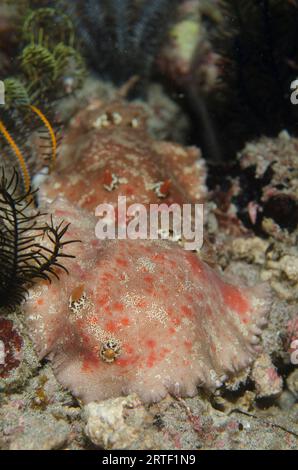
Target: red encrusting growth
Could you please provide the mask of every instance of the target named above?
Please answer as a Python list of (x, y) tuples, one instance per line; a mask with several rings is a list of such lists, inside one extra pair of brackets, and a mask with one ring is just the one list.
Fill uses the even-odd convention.
[(9, 320), (1, 318), (0, 321), (0, 333), (1, 351), (0, 374), (0, 378), (4, 378), (8, 377), (13, 370), (19, 366), (21, 360), (20, 355), (23, 343), (23, 341), (21, 337), (14, 327), (13, 322)]

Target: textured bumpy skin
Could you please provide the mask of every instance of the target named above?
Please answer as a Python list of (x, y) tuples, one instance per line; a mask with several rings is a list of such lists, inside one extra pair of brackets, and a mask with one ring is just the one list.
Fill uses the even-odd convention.
[[(145, 402), (158, 401), (168, 392), (181, 396), (193, 396), (198, 385), (213, 390), (227, 377), (236, 373), (251, 362), (257, 352), (261, 328), (266, 322), (266, 315), (270, 302), (264, 285), (249, 289), (236, 287), (222, 280), (221, 276), (200, 260), (196, 254), (185, 250), (169, 241), (100, 241), (95, 238), (94, 231), (96, 220), (82, 210), (59, 198), (49, 209), (58, 220), (62, 218), (72, 224), (65, 237), (82, 239), (81, 244), (68, 245), (67, 253), (78, 255), (76, 259), (65, 262), (72, 275), (60, 274), (60, 282), (42, 283), (32, 289), (25, 310), (33, 340), (41, 358), (49, 354), (59, 381), (85, 402), (104, 399), (136, 391)], [(113, 343), (117, 354), (104, 358), (103, 353)]]
[(154, 141), (148, 134), (146, 127), (146, 117), (141, 107), (117, 101), (104, 105), (100, 102), (94, 102), (85, 109), (77, 114), (71, 123), (61, 149), (61, 157), (53, 174), (42, 187), (40, 193), (41, 197), (51, 201), (59, 195), (92, 212), (100, 204), (106, 202), (117, 206), (118, 196), (126, 196), (127, 204), (138, 203), (146, 204), (164, 202), (169, 204), (173, 202), (180, 203), (200, 202), (206, 197), (206, 173), (204, 162), (200, 157), (200, 151), (194, 147), (186, 148), (178, 144), (162, 141)]

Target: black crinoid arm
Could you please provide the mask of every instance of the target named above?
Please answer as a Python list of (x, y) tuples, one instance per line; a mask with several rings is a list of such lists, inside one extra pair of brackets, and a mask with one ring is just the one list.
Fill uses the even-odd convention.
[[(5, 176), (5, 171), (1, 168), (0, 181), (0, 307), (12, 308), (20, 304), (26, 298), (27, 290), (36, 280), (41, 279), (50, 281), (52, 276), (59, 279), (57, 270), (69, 272), (60, 262), (61, 258), (72, 258), (74, 257), (63, 252), (63, 248), (74, 241), (62, 241), (69, 225), (62, 222), (56, 226), (51, 218), (50, 223), (41, 222), (45, 216), (34, 208), (33, 201), (34, 195), (31, 191), (24, 195), (18, 195), (19, 178), (16, 172), (10, 177)], [(44, 243), (45, 238), (47, 243)]]
[(126, 81), (132, 76), (137, 75), (146, 80), (151, 72), (154, 60), (174, 18), (179, 4), (185, 0), (62, 0), (72, 20), (76, 26), (77, 32), (92, 66), (103, 77), (111, 80), (118, 84)]

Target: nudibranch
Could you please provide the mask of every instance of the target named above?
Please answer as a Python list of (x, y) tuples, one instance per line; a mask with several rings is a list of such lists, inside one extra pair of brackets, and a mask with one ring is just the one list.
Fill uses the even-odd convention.
[(117, 205), (118, 196), (125, 196), (128, 204), (136, 203), (145, 204), (162, 202), (168, 204), (174, 202), (179, 204), (203, 201), (206, 195), (206, 169), (198, 147), (187, 147), (171, 142), (154, 140), (148, 133), (146, 120), (147, 116), (140, 105), (132, 104), (119, 100), (105, 104), (100, 101), (95, 101), (75, 115), (70, 124), (60, 149), (60, 156), (54, 172), (40, 188), (40, 198), (49, 201), (61, 196), (93, 213), (98, 204), (107, 203)]
[(58, 380), (84, 402), (100, 400), (136, 392), (144, 402), (153, 402), (161, 399), (168, 393), (178, 396), (195, 396), (198, 386), (213, 390), (220, 386), (225, 380), (250, 364), (260, 349), (260, 337), (270, 305), (270, 295), (263, 284), (253, 288), (238, 287), (222, 279), (221, 275), (200, 260), (196, 253), (185, 250), (177, 244), (164, 240), (100, 240), (95, 237), (94, 231), (96, 219), (86, 211), (73, 205), (69, 201), (58, 198), (49, 208), (55, 221), (63, 219), (71, 224), (65, 238), (80, 239), (83, 243), (68, 245), (67, 254), (77, 255), (75, 260), (66, 260), (65, 265), (71, 274), (58, 273), (61, 281), (43, 282), (31, 289), (25, 307), (25, 313), (33, 341), (41, 359), (46, 356), (51, 360)]

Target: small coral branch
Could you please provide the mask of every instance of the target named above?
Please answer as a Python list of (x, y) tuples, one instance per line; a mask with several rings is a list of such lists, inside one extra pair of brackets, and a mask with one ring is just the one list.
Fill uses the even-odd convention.
[[(69, 226), (62, 222), (56, 226), (51, 217), (51, 222), (39, 225), (42, 214), (31, 207), (35, 195), (30, 191), (24, 195), (18, 196), (19, 177), (16, 171), (11, 178), (7, 178), (3, 169), (0, 181), (0, 307), (12, 308), (19, 304), (25, 299), (28, 288), (38, 279), (50, 281), (52, 275), (59, 279), (57, 269), (68, 271), (59, 261), (62, 257), (69, 258), (74, 256), (63, 253), (63, 247), (73, 241), (64, 242), (63, 238)], [(46, 237), (46, 242), (50, 247), (44, 246)]]

